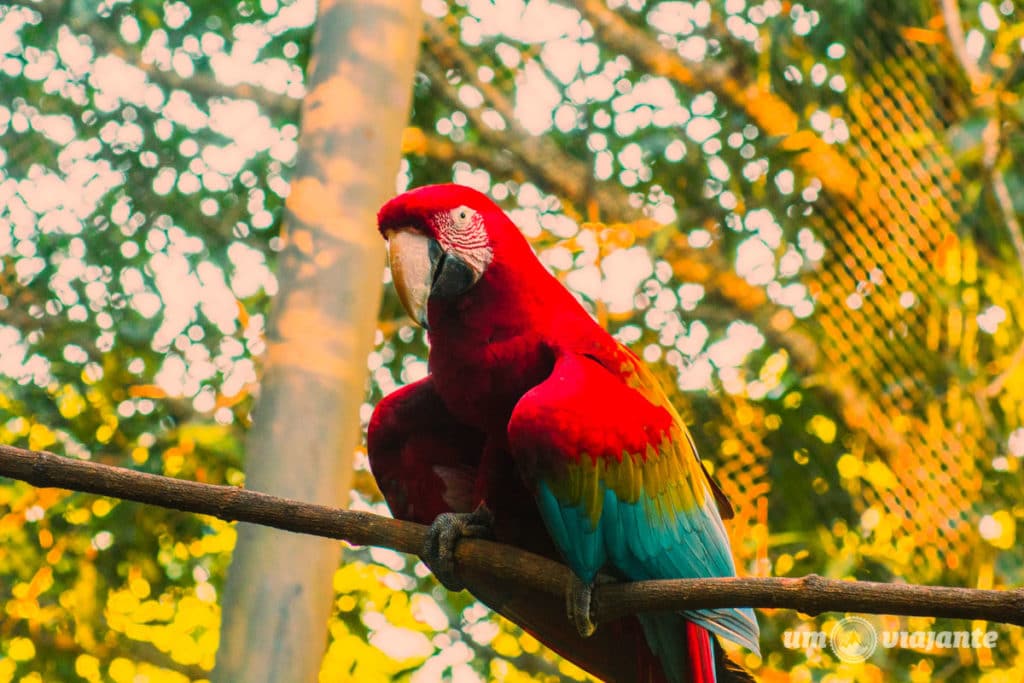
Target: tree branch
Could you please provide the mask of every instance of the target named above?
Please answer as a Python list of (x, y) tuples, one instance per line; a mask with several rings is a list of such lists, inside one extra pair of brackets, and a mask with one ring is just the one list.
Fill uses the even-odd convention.
[[(484, 121), (482, 107), (467, 107), (459, 98), (456, 87), (449, 81), (445, 71), (454, 70), (485, 95), (493, 90), (478, 80), (472, 71), (462, 71), (463, 57), (457, 57), (458, 47), (440, 41), (441, 33), (435, 29), (428, 34), (429, 52), (421, 62), (420, 68), (428, 76), (435, 92), (452, 107), (464, 112), (482, 139), (493, 148), (507, 151), (516, 157), (536, 183), (544, 190), (558, 196), (578, 209), (584, 207), (589, 197), (587, 178), (593, 174), (587, 163), (568, 154), (548, 138), (535, 136), (526, 131), (511, 115), (510, 105), (504, 100), (497, 107), (488, 99), (488, 104), (505, 119), (506, 127), (500, 131)], [(630, 206), (628, 194), (618, 186), (606, 185), (598, 188), (592, 195), (600, 208), (602, 218), (607, 221), (627, 221), (641, 216), (641, 211)]]
[[(811, 615), (832, 611), (987, 620), (1024, 626), (1024, 590), (990, 590), (834, 580), (812, 575), (800, 578), (717, 578), (600, 584), (594, 591), (593, 616), (596, 623), (638, 613), (742, 606), (793, 609)], [(342, 510), (228, 486), (206, 484), (160, 476), (0, 444), (0, 474), (41, 487), (59, 487), (218, 517), (227, 521), (243, 521), (286, 530), (342, 540), (355, 545), (376, 545), (417, 556), (427, 535), (427, 527), (368, 513)], [(466, 539), (457, 547), (456, 558), (459, 571), (482, 572), (500, 580), (529, 587), (539, 595), (561, 600), (570, 575), (566, 566), (507, 545), (476, 539)]]
[(949, 40), (949, 45), (956, 59), (966, 76), (972, 90), (981, 85), (983, 75), (977, 64), (972, 60), (967, 52), (965, 34), (962, 23), (958, 0), (940, 0), (940, 9)]
[(800, 127), (799, 117), (784, 100), (756, 82), (743, 83), (733, 75), (741, 67), (736, 59), (723, 60), (687, 61), (674, 52), (664, 48), (646, 31), (629, 23), (620, 13), (607, 7), (604, 0), (583, 0), (575, 6), (593, 27), (598, 38), (604, 45), (621, 52), (649, 73), (664, 77), (694, 91), (708, 90), (745, 113), (769, 136), (782, 137), (781, 148), (796, 152), (795, 163), (806, 172), (820, 179), (825, 189), (836, 196), (848, 199), (856, 198), (859, 179), (857, 171), (834, 146), (826, 143), (812, 130)]
[(45, 0), (38, 2), (27, 0), (10, 0), (13, 5), (29, 8), (39, 13), (45, 22), (63, 22), (74, 32), (88, 36), (92, 41), (97, 53), (114, 55), (140, 69), (155, 83), (169, 90), (183, 90), (198, 100), (220, 98), (252, 100), (273, 118), (294, 119), (298, 116), (301, 100), (273, 91), (252, 83), (224, 84), (212, 74), (200, 70), (186, 78), (170, 70), (163, 70), (156, 65), (142, 60), (142, 49), (124, 42), (119, 35), (98, 21), (86, 19), (66, 10), (66, 0)]

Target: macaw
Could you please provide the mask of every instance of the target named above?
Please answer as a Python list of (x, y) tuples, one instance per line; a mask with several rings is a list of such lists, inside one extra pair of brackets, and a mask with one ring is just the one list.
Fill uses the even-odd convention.
[(369, 465), (394, 516), (432, 525), (423, 558), (446, 587), (463, 588), (454, 573), (454, 548), (460, 536), (485, 535), (567, 563), (578, 581), (567, 593), (569, 619), (520, 596), (501, 595), (510, 589), (476, 576), (469, 586), (475, 594), (577, 664), (609, 680), (693, 683), (753, 680), (725, 657), (715, 637), (726, 638), (758, 653), (758, 625), (751, 609), (726, 608), (643, 615), (612, 622), (595, 632), (589, 617), (590, 592), (599, 570), (625, 580), (735, 576), (735, 569), (722, 519), (733, 516), (730, 504), (701, 463), (689, 432), (654, 376), (640, 359), (601, 328), (563, 285), (546, 270), (512, 220), (485, 195), (468, 187), (449, 184), (420, 187), (390, 200), (378, 212), (378, 228), (387, 242), (392, 278), (399, 298), (411, 318), (427, 329), (430, 344), (429, 375), (388, 395), (377, 405), (368, 428)]

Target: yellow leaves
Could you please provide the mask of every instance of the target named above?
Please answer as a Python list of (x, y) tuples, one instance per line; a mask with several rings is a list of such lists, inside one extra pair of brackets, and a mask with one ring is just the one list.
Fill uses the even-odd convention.
[(67, 510), (64, 514), (64, 517), (67, 522), (73, 525), (80, 525), (84, 524), (90, 520), (92, 515), (88, 508), (72, 507)]
[(78, 676), (87, 680), (91, 683), (96, 683), (101, 680), (99, 661), (96, 657), (88, 654), (81, 654), (76, 658), (75, 665), (75, 671)]
[(64, 385), (58, 392), (56, 398), (57, 407), (62, 417), (69, 419), (73, 419), (82, 413), (87, 406), (85, 399), (72, 385)]
[(897, 486), (898, 481), (892, 470), (884, 463), (880, 461), (874, 461), (867, 465), (863, 478), (880, 491), (889, 490)]
[(135, 576), (129, 580), (129, 590), (134, 597), (140, 600), (147, 598), (150, 595), (151, 589), (149, 582), (140, 576)]
[(946, 35), (943, 31), (933, 30), (911, 26), (900, 27), (900, 34), (907, 40), (924, 44), (937, 45), (944, 44), (947, 40)]
[(401, 668), (399, 664), (378, 649), (369, 645), (364, 639), (347, 632), (344, 624), (338, 622), (332, 625), (332, 633), (333, 639), (324, 658), (319, 677), (320, 683), (356, 683), (362, 681), (378, 681), (391, 680), (394, 674)]
[(499, 633), (490, 644), (490, 647), (498, 654), (504, 657), (513, 658), (522, 654), (522, 650), (517, 639), (512, 634), (506, 633)]
[(490, 672), (491, 680), (503, 683), (534, 683), (537, 679), (530, 675), (516, 668), (505, 660), (496, 659), (491, 661), (490, 666)]
[(774, 95), (754, 88), (748, 90), (745, 94), (748, 98), (746, 103), (748, 111), (753, 119), (759, 122), (768, 134), (775, 136), (782, 135), (790, 135), (797, 132), (798, 126), (798, 120), (797, 116), (785, 101)]
[(710, 266), (698, 259), (684, 257), (676, 258), (671, 261), (673, 272), (678, 279), (685, 282), (691, 282), (700, 284), (707, 283), (715, 273)]
[(336, 571), (333, 580), (334, 592), (341, 594), (352, 594), (357, 600), (361, 599), (378, 606), (385, 605), (393, 591), (381, 581), (389, 572), (386, 568), (375, 565), (370, 565), (360, 562), (352, 562), (344, 565)]
[(404, 592), (394, 592), (390, 597), (383, 611), (384, 617), (392, 624), (398, 627), (406, 629), (425, 631), (430, 631), (429, 627), (421, 621), (415, 619), (412, 612), (408, 594)]
[(177, 544), (186, 551), (177, 554), (181, 560), (188, 559), (189, 555), (196, 557), (226, 553), (230, 552), (235, 546), (237, 535), (235, 527), (229, 523), (213, 518), (203, 520), (213, 529), (213, 533), (207, 534), (191, 543), (187, 547), (182, 544)]
[(863, 471), (863, 461), (850, 453), (846, 453), (841, 456), (837, 462), (837, 468), (841, 477), (845, 479), (853, 479), (859, 477)]
[(163, 456), (164, 474), (168, 476), (175, 476), (179, 474), (183, 467), (185, 458), (183, 450), (178, 447), (170, 447), (164, 452)]
[(411, 154), (418, 155), (423, 155), (427, 148), (428, 139), (420, 127), (410, 126), (403, 131), (401, 143), (401, 151), (403, 155)]
[(193, 453), (196, 447), (215, 448), (223, 444), (224, 440), (230, 437), (232, 433), (232, 428), (226, 425), (203, 423), (191, 423), (180, 426), (179, 433), (180, 447), (187, 453)]
[(717, 288), (727, 299), (731, 300), (744, 310), (753, 310), (766, 303), (767, 296), (762, 288), (751, 286), (746, 280), (732, 272), (723, 272), (717, 274), (715, 279)]
[[(53, 569), (49, 566), (44, 566), (39, 569), (28, 584), (20, 584), (16, 586), (13, 592), (16, 598), (27, 599), (33, 600), (50, 589), (54, 585), (53, 574)], [(23, 592), (18, 590), (22, 586), (26, 587)]]
[(48, 428), (44, 424), (36, 423), (31, 426), (29, 433), (29, 439), (28, 444), (30, 449), (35, 450), (45, 450), (56, 442), (56, 435)]
[(538, 652), (540, 648), (540, 644), (538, 640), (528, 633), (524, 632), (519, 641), (523, 651), (529, 654), (534, 654)]
[(237, 317), (240, 327), (244, 330), (248, 327), (250, 319), (250, 315), (242, 301), (236, 299), (237, 313)]
[(181, 542), (175, 543), (173, 552), (174, 558), (180, 561), (184, 561), (189, 559), (190, 555), (189, 547)]
[(911, 683), (926, 683), (932, 680), (932, 673), (933, 667), (931, 662), (927, 659), (923, 659), (910, 667), (910, 679)]
[(135, 676), (135, 665), (132, 661), (122, 657), (118, 657), (113, 660), (110, 665), (108, 671), (111, 678), (117, 683), (132, 683)]
[(176, 616), (172, 625), (181, 632), (188, 632), (196, 628), (215, 628), (219, 626), (219, 615), (214, 606), (201, 600), (194, 596), (186, 595), (178, 603)]
[(140, 623), (163, 622), (171, 621), (176, 611), (175, 603), (168, 599), (162, 599), (161, 601), (153, 600), (147, 600), (138, 605), (132, 614), (133, 619)]
[(586, 672), (568, 660), (560, 660), (558, 663), (558, 669), (561, 674), (574, 680), (586, 680), (590, 678)]
[(132, 398), (145, 398), (157, 400), (166, 398), (167, 394), (165, 390), (158, 385), (150, 384), (142, 384), (138, 385), (133, 385), (128, 387), (128, 395)]
[(114, 430), (110, 425), (104, 424), (97, 428), (95, 436), (97, 441), (102, 444), (106, 444), (113, 438)]
[(108, 594), (107, 609), (113, 616), (130, 614), (136, 610), (139, 605), (139, 600), (128, 590), (113, 590)]
[(837, 426), (835, 422), (824, 415), (819, 414), (813, 416), (807, 425), (807, 432), (817, 437), (826, 444), (830, 444), (835, 440), (837, 432)]
[(30, 581), (15, 584), (11, 592), (13, 599), (8, 601), (5, 606), (5, 612), (11, 617), (37, 623), (46, 623), (52, 620), (56, 614), (53, 607), (41, 608), (37, 598), (53, 587), (53, 575), (51, 567), (45, 566), (38, 570)]
[(946, 283), (952, 285), (958, 284), (961, 280), (961, 260), (960, 239), (953, 233), (949, 233), (944, 238), (942, 242), (936, 247), (934, 256), (936, 269), (943, 273)]
[(11, 639), (7, 649), (7, 656), (17, 662), (29, 661), (35, 657), (36, 651), (34, 644), (29, 638), (19, 637)]
[(818, 138), (816, 134), (810, 130), (804, 130), (795, 132), (783, 139), (779, 145), (781, 149), (792, 151), (799, 151), (806, 150), (812, 147)]
[[(110, 629), (123, 633), (129, 639), (150, 643), (179, 663), (211, 668), (218, 641), (219, 609), (215, 603), (187, 594), (176, 601), (171, 595), (163, 595), (158, 600), (144, 599), (152, 589), (137, 568), (131, 568), (127, 587), (110, 591), (107, 602), (106, 619)], [(132, 681), (137, 674), (136, 664), (125, 658), (115, 671), (116, 659), (111, 665), (110, 678)]]
[(979, 531), (983, 539), (995, 547), (1000, 549), (1007, 550), (1014, 547), (1015, 540), (1016, 522), (1009, 512), (1002, 510), (990, 515), (984, 515), (979, 524)]
[(101, 498), (93, 502), (91, 509), (93, 514), (97, 517), (105, 517), (113, 508), (113, 504), (109, 499)]
[(199, 647), (198, 643), (191, 638), (183, 637), (186, 634), (181, 634), (171, 641), (170, 653), (172, 658), (176, 661), (188, 665), (199, 664), (203, 657), (203, 653)]
[(766, 359), (759, 372), (759, 379), (765, 386), (767, 390), (773, 389), (780, 383), (783, 376), (789, 366), (789, 354), (783, 349), (772, 354)]
[(721, 441), (720, 450), (722, 456), (732, 456), (738, 454), (741, 449), (741, 442), (737, 439), (729, 438)]

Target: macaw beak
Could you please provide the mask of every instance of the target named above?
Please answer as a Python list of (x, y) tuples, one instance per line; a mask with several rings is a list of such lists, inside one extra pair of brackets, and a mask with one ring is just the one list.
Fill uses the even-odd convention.
[(479, 279), (479, 275), (468, 264), (456, 255), (445, 251), (437, 241), (411, 229), (389, 230), (386, 235), (389, 262), (396, 291), (403, 306), (410, 317), (424, 328), (428, 328), (427, 315), (428, 303), (431, 299), (440, 298), (450, 299), (469, 289)]

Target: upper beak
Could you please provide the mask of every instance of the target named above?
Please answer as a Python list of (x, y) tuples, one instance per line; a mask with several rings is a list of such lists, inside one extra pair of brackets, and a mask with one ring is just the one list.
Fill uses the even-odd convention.
[(411, 318), (421, 325), (427, 328), (427, 304), (437, 263), (440, 258), (440, 247), (437, 242), (419, 233), (404, 229), (389, 232), (387, 242), (388, 258), (396, 291), (403, 306)]
[(427, 315), (428, 301), (433, 298), (453, 298), (471, 287), (481, 276), (455, 254), (446, 253), (437, 241), (411, 229), (398, 229), (387, 232), (388, 256), (396, 291), (408, 315), (423, 327), (428, 328)]

